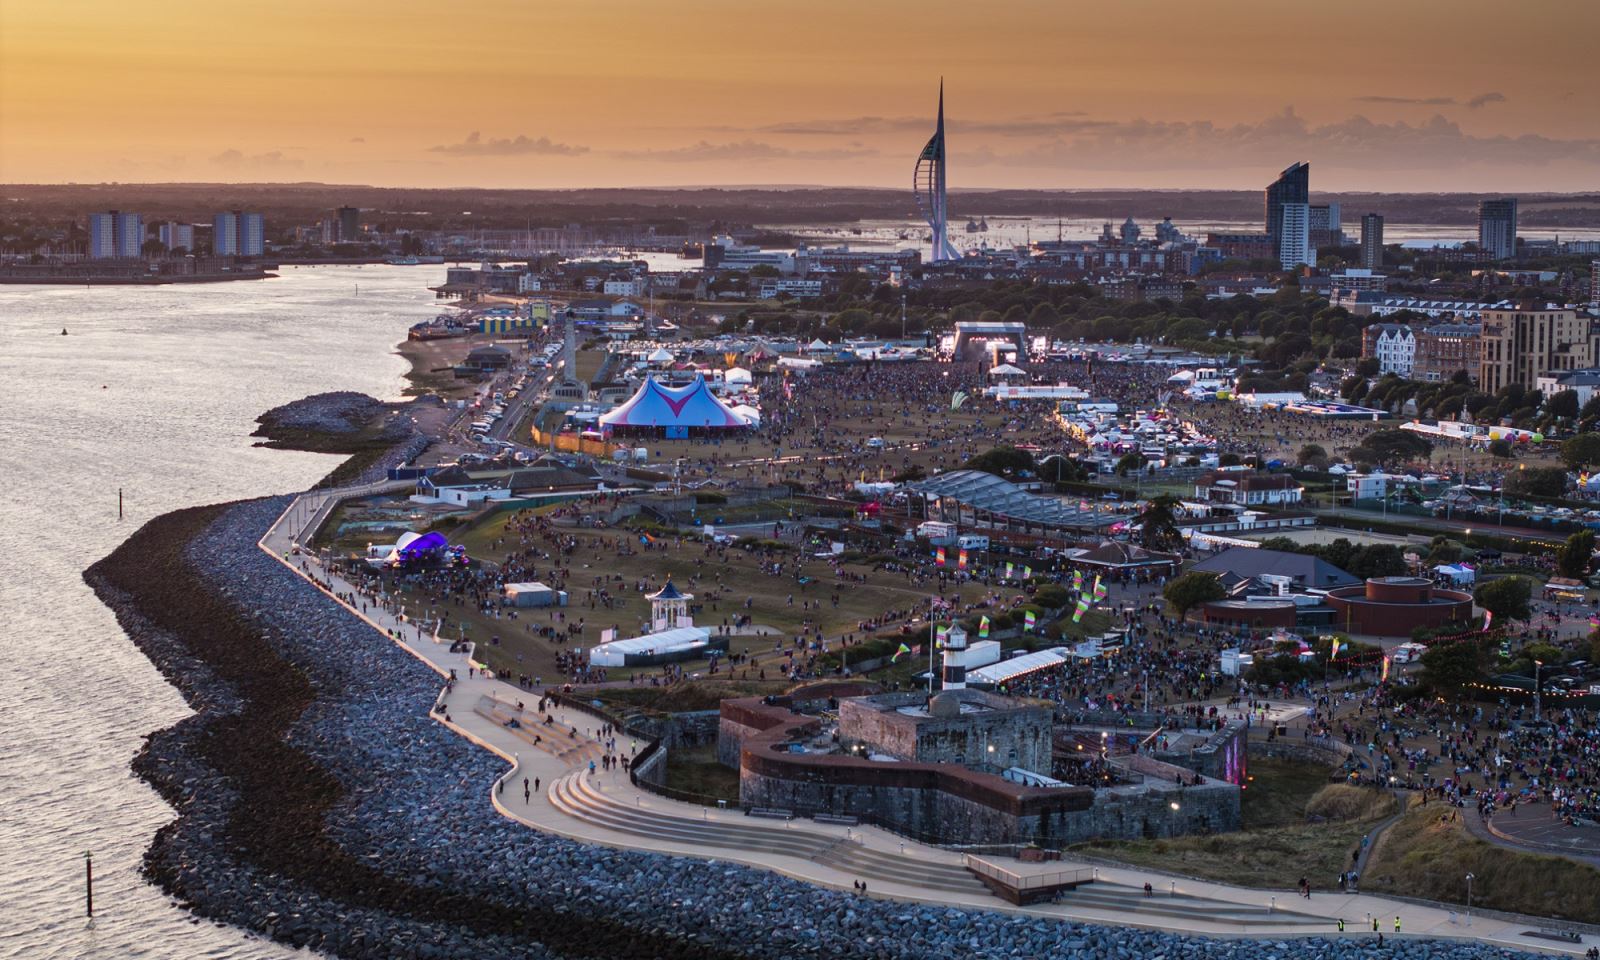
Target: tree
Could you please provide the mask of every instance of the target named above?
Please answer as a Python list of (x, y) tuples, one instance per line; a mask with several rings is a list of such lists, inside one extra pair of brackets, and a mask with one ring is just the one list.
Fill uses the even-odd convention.
[(1576, 417), (1579, 411), (1578, 395), (1575, 390), (1568, 389), (1557, 392), (1548, 398), (1544, 406), (1544, 411), (1553, 416), (1570, 419)]
[(1420, 680), (1424, 686), (1439, 694), (1454, 694), (1470, 683), (1480, 680), (1483, 675), (1483, 651), (1477, 643), (1469, 640), (1432, 645), (1422, 654)]
[(1027, 319), (1027, 325), (1030, 330), (1038, 330), (1052, 328), (1061, 321), (1061, 317), (1055, 308), (1047, 303), (1040, 303), (1032, 310)]
[(1563, 467), (1520, 469), (1508, 472), (1502, 484), (1503, 491), (1506, 495), (1557, 498), (1563, 496), (1566, 488), (1567, 472)]
[(1114, 467), (1114, 471), (1121, 476), (1125, 476), (1129, 473), (1141, 469), (1145, 463), (1145, 459), (1139, 452), (1129, 452), (1118, 459)]
[(1431, 548), (1426, 561), (1431, 564), (1452, 564), (1457, 562), (1461, 559), (1462, 551), (1459, 545), (1452, 542), (1444, 536), (1435, 536), (1431, 543)]
[(866, 309), (854, 308), (838, 313), (832, 320), (832, 326), (843, 332), (853, 333), (861, 331), (872, 320), (872, 316)]
[(1488, 451), (1492, 457), (1499, 459), (1509, 459), (1513, 457), (1514, 453), (1511, 443), (1504, 439), (1498, 439), (1493, 441), (1489, 444)]
[(1226, 597), (1226, 591), (1216, 576), (1206, 572), (1192, 571), (1169, 582), (1163, 590), (1163, 595), (1174, 615), (1182, 619), (1192, 608)]
[(1393, 544), (1371, 544), (1357, 549), (1352, 554), (1346, 571), (1363, 579), (1402, 575), (1408, 572), (1401, 548)]
[[(1384, 464), (1400, 461), (1426, 458), (1431, 454), (1432, 443), (1415, 432), (1397, 429), (1385, 429), (1369, 433), (1351, 453), (1352, 459), (1364, 460)], [(1356, 451), (1368, 451), (1366, 456), (1360, 456)]]
[(1312, 443), (1303, 445), (1298, 452), (1297, 459), (1302, 466), (1309, 466), (1319, 464), (1325, 466), (1328, 458), (1326, 449), (1320, 445)]
[(1523, 576), (1512, 575), (1483, 583), (1478, 586), (1474, 594), (1474, 600), (1478, 605), (1491, 612), (1496, 621), (1525, 620), (1529, 618), (1530, 581)]
[[(1562, 442), (1560, 454), (1564, 463), (1573, 470), (1581, 470), (1600, 462), (1600, 433), (1592, 432), (1584, 432)], [(1599, 393), (1596, 399), (1600, 399)]]
[(1176, 522), (1175, 510), (1178, 505), (1178, 499), (1168, 494), (1152, 498), (1140, 517), (1140, 542), (1148, 549), (1160, 551), (1171, 551), (1179, 549), (1183, 543), (1183, 535)]
[(968, 459), (963, 466), (967, 469), (982, 471), (1004, 477), (1010, 477), (1025, 473), (1030, 473), (1037, 469), (1032, 454), (1012, 446), (1000, 446)]
[(1564, 577), (1580, 579), (1587, 575), (1594, 552), (1596, 537), (1594, 531), (1585, 529), (1571, 534), (1556, 552), (1556, 564), (1558, 572)]

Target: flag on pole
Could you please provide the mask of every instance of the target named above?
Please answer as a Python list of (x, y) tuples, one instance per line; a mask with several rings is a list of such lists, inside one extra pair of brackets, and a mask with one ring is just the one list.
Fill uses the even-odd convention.
[(1387, 682), (1389, 675), (1391, 659), (1388, 655), (1383, 656), (1381, 676), (1380, 682)]
[(900, 643), (896, 651), (891, 658), (891, 663), (898, 662), (902, 657), (912, 653), (912, 649), (904, 643)]
[(1028, 632), (1034, 632), (1036, 624), (1036, 616), (1034, 612), (1030, 610), (1025, 612), (1025, 620), (1024, 629)]
[(1074, 569), (1073, 574), (1073, 587), (1074, 591), (1082, 592), (1083, 587), (1083, 573), (1081, 569)]
[(1337, 659), (1341, 646), (1341, 641), (1334, 639), (1331, 646), (1330, 660)]
[(1097, 575), (1093, 584), (1092, 594), (1096, 602), (1104, 600), (1108, 594), (1108, 589), (1103, 585), (1101, 576)]
[(985, 639), (989, 636), (990, 628), (990, 619), (985, 615), (980, 618), (978, 634), (980, 639)]
[(936, 548), (935, 552), (936, 566), (941, 567), (946, 566), (946, 550), (943, 546)]
[(965, 570), (968, 565), (968, 552), (964, 547), (958, 550), (958, 569)]
[(947, 636), (950, 630), (949, 625), (944, 625), (937, 628), (935, 632), (935, 648), (939, 649), (943, 648)]
[(1488, 631), (1491, 627), (1493, 616), (1492, 611), (1486, 609), (1484, 617), (1483, 630)]
[(1022, 569), (1022, 579), (1031, 579), (1032, 575), (1031, 566), (1025, 565)]
[(1080, 598), (1077, 602), (1073, 617), (1073, 623), (1080, 623), (1084, 614), (1086, 613), (1090, 606), (1088, 598)]
[(1013, 579), (1014, 564), (1008, 561), (1005, 565), (1005, 579)]

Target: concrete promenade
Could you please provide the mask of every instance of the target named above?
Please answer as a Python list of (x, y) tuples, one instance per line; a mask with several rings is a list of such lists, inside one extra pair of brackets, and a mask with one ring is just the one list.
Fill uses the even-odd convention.
[[(1171, 877), (1132, 868), (1095, 866), (1097, 882), (1066, 894), (1060, 903), (1018, 908), (990, 894), (966, 869), (962, 854), (905, 840), (881, 829), (749, 818), (734, 810), (717, 810), (674, 801), (634, 788), (621, 770), (601, 770), (600, 720), (580, 711), (554, 708), (552, 725), (532, 716), (539, 694), (484, 675), (464, 652), (451, 653), (448, 640), (437, 640), (325, 569), (313, 554), (295, 552), (301, 536), (321, 522), (339, 499), (396, 488), (393, 483), (331, 491), (312, 491), (297, 498), (259, 542), (262, 549), (307, 579), (319, 584), (348, 609), (448, 680), (434, 719), (509, 762), (507, 774), (485, 788), (488, 800), (504, 815), (541, 831), (595, 844), (707, 859), (743, 863), (841, 890), (863, 880), (872, 896), (1215, 937), (1337, 935), (1337, 919), (1345, 920), (1345, 937), (1373, 938), (1371, 917), (1386, 937), (1393, 937), (1398, 915), (1404, 936), (1473, 940), (1500, 947), (1577, 956), (1600, 940), (1599, 936), (1568, 944), (1525, 935), (1542, 927), (1540, 921), (1460, 916), (1454, 911), (1375, 896), (1317, 892), (1307, 901), (1292, 891), (1272, 892)], [(1034, 866), (1001, 859), (1006, 868), (1025, 874), (1084, 866), (1071, 860)], [(617, 733), (616, 754), (629, 756), (645, 746)]]

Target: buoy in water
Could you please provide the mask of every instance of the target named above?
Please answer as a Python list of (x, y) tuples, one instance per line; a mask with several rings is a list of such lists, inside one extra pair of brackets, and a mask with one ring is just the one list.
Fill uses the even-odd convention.
[(63, 336), (67, 336), (68, 335), (68, 331), (65, 327), (61, 332), (62, 337)]

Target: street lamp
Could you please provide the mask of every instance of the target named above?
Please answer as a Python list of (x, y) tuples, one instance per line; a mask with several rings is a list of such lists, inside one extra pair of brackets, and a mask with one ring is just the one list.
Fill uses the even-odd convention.
[(1540, 671), (1543, 665), (1542, 661), (1534, 659), (1535, 671), (1535, 688), (1534, 692), (1535, 710), (1535, 723), (1540, 722), (1542, 715), (1541, 708), (1542, 704), (1541, 697)]
[(1475, 878), (1475, 874), (1468, 872), (1465, 877), (1467, 888), (1467, 898), (1466, 902), (1467, 918), (1467, 924), (1470, 925), (1471, 921), (1470, 915), (1471, 905), (1471, 897), (1472, 883)]

